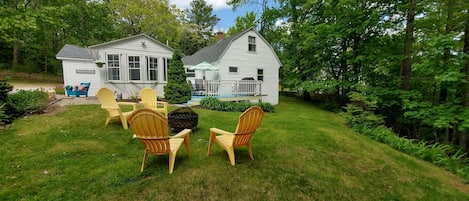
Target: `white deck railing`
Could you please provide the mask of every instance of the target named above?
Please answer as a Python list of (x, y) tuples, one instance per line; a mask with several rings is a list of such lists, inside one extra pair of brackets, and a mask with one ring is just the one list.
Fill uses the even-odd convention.
[(198, 89), (201, 95), (210, 96), (256, 96), (261, 95), (261, 82), (254, 80), (205, 80), (203, 84), (203, 88), (197, 87), (194, 86), (194, 89)]

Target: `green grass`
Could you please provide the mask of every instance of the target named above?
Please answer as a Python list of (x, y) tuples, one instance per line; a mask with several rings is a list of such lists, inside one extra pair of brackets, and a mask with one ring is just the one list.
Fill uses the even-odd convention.
[(138, 140), (132, 139), (132, 130), (123, 130), (119, 122), (113, 121), (107, 127), (103, 127), (106, 114), (98, 105), (67, 106), (66, 112), (50, 115), (35, 115), (20, 119), (0, 133), (0, 197), (4, 200), (469, 200), (469, 185), (463, 184), (459, 178), (439, 167), (396, 151), (388, 146), (371, 140), (349, 129), (339, 115), (323, 111), (315, 107), (292, 98), (282, 97), (279, 105), (275, 106), (275, 113), (266, 113), (260, 128), (251, 141), (255, 160), (251, 160), (243, 147), (236, 151), (236, 166), (230, 166), (227, 155), (218, 145), (214, 145), (211, 156), (207, 156), (209, 128), (216, 127), (233, 131), (240, 112), (219, 112), (202, 109), (194, 109), (199, 115), (198, 129), (191, 137), (191, 158), (186, 158), (184, 147), (178, 152), (173, 175), (168, 174), (168, 157), (150, 155), (144, 173), (139, 172), (144, 149)]

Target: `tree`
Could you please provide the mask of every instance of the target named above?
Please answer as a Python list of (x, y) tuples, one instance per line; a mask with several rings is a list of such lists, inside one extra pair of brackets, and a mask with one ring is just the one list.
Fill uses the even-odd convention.
[(201, 34), (204, 38), (208, 39), (212, 37), (213, 35), (213, 27), (221, 20), (214, 14), (212, 14), (213, 10), (212, 6), (206, 4), (205, 0), (194, 0), (190, 3), (191, 9), (186, 9), (184, 12), (189, 23), (197, 25), (197, 32)]
[(182, 25), (181, 38), (179, 42), (179, 46), (183, 54), (187, 55), (191, 55), (207, 45), (207, 39), (203, 38), (203, 36), (195, 31), (193, 30), (196, 30), (195, 26), (197, 26), (198, 25), (186, 23)]
[(182, 38), (180, 42), (180, 46), (184, 54), (190, 55), (196, 52), (202, 48), (208, 45), (213, 37), (213, 27), (218, 23), (220, 19), (216, 15), (212, 14), (213, 10), (212, 5), (207, 5), (204, 0), (193, 0), (190, 4), (191, 8), (183, 11), (185, 17), (184, 22), (184, 28)]
[(255, 13), (251, 11), (252, 12), (246, 12), (245, 16), (243, 17), (237, 16), (235, 22), (235, 26), (229, 28), (227, 33), (228, 35), (232, 35), (240, 32), (252, 27), (257, 27), (256, 18), (256, 17)]
[[(262, 7), (261, 8), (259, 20), (255, 22), (255, 25), (259, 25), (260, 26), (255, 28), (259, 28), (259, 33), (263, 35), (266, 27), (265, 24), (267, 24), (270, 19), (271, 21), (271, 18), (265, 18), (265, 13), (267, 12), (268, 8), (269, 0), (227, 0), (227, 4), (232, 6), (234, 11), (241, 7), (249, 4)], [(275, 3), (275, 0), (270, 1)], [(297, 3), (295, 2), (291, 2), (295, 4)], [(246, 14), (246, 17), (248, 17), (248, 14)], [(250, 15), (249, 19), (252, 18)], [(256, 18), (256, 16), (253, 17)]]
[(402, 81), (401, 89), (406, 90), (406, 91), (410, 90), (410, 83), (412, 67), (412, 56), (413, 51), (412, 50), (414, 38), (414, 20), (416, 12), (417, 0), (410, 0), (410, 1), (407, 5), (408, 9), (407, 9), (405, 34), (404, 55), (404, 59), (402, 63), (401, 77)]
[(165, 97), (168, 102), (173, 103), (185, 103), (191, 99), (191, 91), (192, 87), (187, 83), (185, 69), (183, 65), (182, 59), (182, 55), (180, 50), (176, 49), (173, 54), (171, 62), (168, 71), (168, 82), (164, 87)]
[(175, 8), (169, 6), (169, 0), (129, 0), (125, 1), (119, 0), (110, 0), (111, 5), (115, 12), (115, 20), (125, 34), (126, 35), (146, 34), (164, 43), (167, 42), (170, 46), (177, 47), (178, 45), (180, 34), (180, 23), (177, 19), (177, 13)]

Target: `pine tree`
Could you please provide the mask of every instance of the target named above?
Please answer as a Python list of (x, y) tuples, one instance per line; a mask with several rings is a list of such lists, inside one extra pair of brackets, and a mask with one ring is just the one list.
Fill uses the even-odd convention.
[(191, 99), (191, 86), (187, 83), (186, 78), (186, 74), (183, 65), (182, 58), (182, 54), (180, 50), (175, 50), (173, 54), (172, 59), (168, 71), (168, 82), (164, 88), (165, 96), (166, 100), (170, 103), (185, 103)]

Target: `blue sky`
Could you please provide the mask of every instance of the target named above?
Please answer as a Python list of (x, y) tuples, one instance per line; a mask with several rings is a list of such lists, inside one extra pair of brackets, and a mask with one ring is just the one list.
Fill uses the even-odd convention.
[[(213, 12), (220, 20), (218, 24), (214, 27), (215, 31), (221, 30), (227, 32), (228, 28), (234, 26), (236, 17), (239, 16), (245, 16), (246, 12), (255, 10), (255, 7), (251, 5), (245, 6), (241, 8), (237, 9), (237, 11), (235, 12), (226, 4), (226, 0), (204, 0), (208, 3), (206, 4), (212, 5), (214, 11)], [(190, 8), (190, 0), (169, 0), (170, 4), (175, 4), (177, 8), (184, 9)]]

